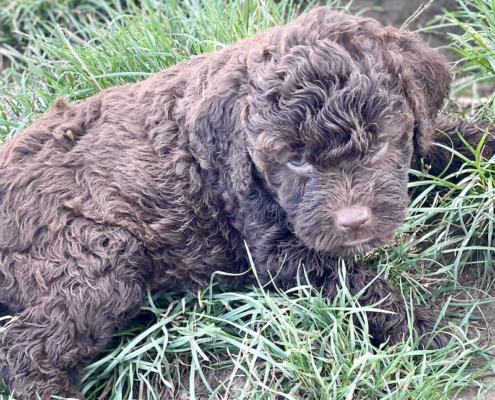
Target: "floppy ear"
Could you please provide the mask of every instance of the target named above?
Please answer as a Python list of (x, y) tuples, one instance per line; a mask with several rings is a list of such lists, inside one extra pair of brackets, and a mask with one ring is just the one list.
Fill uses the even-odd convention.
[[(229, 68), (223, 66), (224, 72), (209, 77), (208, 85), (199, 86), (201, 95), (189, 108), (186, 126), (189, 136), (189, 149), (194, 156), (200, 168), (206, 171), (214, 169), (220, 171), (220, 181), (228, 182), (228, 190), (224, 189), (222, 194), (225, 198), (226, 203), (235, 203), (236, 198), (244, 197), (252, 185), (252, 161), (247, 148), (247, 141), (245, 133), (244, 118), (247, 108), (246, 96), (248, 83), (245, 65), (240, 60), (230, 61)], [(214, 71), (214, 66), (210, 65), (210, 69)]]
[(414, 113), (415, 119), (415, 130), (414, 141), (416, 157), (422, 157), (427, 154), (435, 132), (437, 114), (444, 101), (449, 96), (452, 79), (450, 71), (450, 66), (446, 58), (438, 51), (430, 48), (414, 33), (393, 28), (386, 28), (386, 39), (390, 44), (398, 46), (400, 53), (400, 58), (394, 53), (386, 59), (393, 70), (400, 79), (402, 88)]

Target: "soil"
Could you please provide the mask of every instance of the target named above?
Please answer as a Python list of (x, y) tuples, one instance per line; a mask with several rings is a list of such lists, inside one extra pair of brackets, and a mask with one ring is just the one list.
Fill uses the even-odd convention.
[[(480, 319), (476, 322), (472, 322), (470, 331), (468, 333), (469, 337), (474, 339), (482, 332), (483, 336), (479, 343), (481, 347), (495, 344), (495, 287), (493, 280), (493, 276), (488, 276), (488, 281), (483, 282), (474, 269), (473, 267), (462, 272), (458, 279), (460, 285), (467, 287), (476, 287), (481, 289), (481, 291), (485, 293), (480, 296), (473, 292), (473, 297), (482, 300), (494, 300), (493, 302), (478, 307), (472, 315)], [(473, 400), (477, 399), (490, 400), (495, 400), (495, 389), (491, 389), (487, 391), (479, 388), (471, 387), (462, 391), (455, 399), (458, 400)], [(492, 369), (488, 369), (478, 380), (486, 386), (490, 386), (495, 387), (495, 374)], [(473, 368), (486, 366), (487, 361), (483, 359), (477, 359), (470, 364)], [(490, 353), (494, 353), (493, 349)]]

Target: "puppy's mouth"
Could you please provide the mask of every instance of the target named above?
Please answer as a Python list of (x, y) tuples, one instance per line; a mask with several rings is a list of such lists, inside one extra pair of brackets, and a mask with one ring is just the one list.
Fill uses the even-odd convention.
[(384, 245), (386, 243), (394, 236), (395, 232), (389, 235), (379, 236), (367, 235), (342, 238), (334, 238), (322, 236), (322, 239), (313, 244), (312, 248), (318, 251), (330, 254), (334, 256), (347, 257), (362, 253)]
[(378, 238), (373, 237), (369, 237), (364, 239), (349, 241), (344, 242), (329, 251), (332, 255), (336, 255), (342, 257), (349, 257), (353, 256), (357, 254), (361, 254), (374, 249), (386, 243), (388, 241)]
[(315, 250), (324, 252), (334, 256), (345, 257), (350, 257), (355, 255), (364, 253), (384, 245), (391, 240), (392, 240), (395, 235), (395, 230), (379, 236), (370, 235), (366, 235), (356, 237), (357, 235), (353, 237), (342, 238), (332, 241), (326, 243), (322, 242), (317, 243), (314, 247)]
[(373, 237), (367, 237), (367, 238), (350, 241), (344, 242), (342, 245), (346, 247), (352, 247), (362, 245), (367, 243), (374, 239)]

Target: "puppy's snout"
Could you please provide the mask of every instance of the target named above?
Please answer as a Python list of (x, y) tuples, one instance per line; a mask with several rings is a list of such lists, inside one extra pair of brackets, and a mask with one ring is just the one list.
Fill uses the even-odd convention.
[(371, 220), (371, 212), (369, 208), (365, 207), (351, 207), (338, 210), (335, 214), (335, 225), (339, 228), (346, 230), (358, 230), (362, 228), (368, 224)]

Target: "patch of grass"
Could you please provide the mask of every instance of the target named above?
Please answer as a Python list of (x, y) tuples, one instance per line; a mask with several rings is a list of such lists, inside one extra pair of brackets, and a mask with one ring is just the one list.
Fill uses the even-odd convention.
[[(449, 347), (437, 352), (418, 350), (413, 338), (401, 346), (373, 348), (367, 335), (354, 325), (356, 318), (366, 328), (366, 314), (344, 290), (330, 303), (315, 290), (302, 286), (287, 293), (251, 288), (229, 290), (212, 285), (200, 294), (186, 293), (180, 289), (149, 295), (140, 315), (119, 332), (100, 358), (87, 368), (83, 378), (84, 392), (89, 399), (106, 398), (178, 398), (187, 392), (192, 399), (226, 399), (224, 391), (227, 387), (234, 399), (453, 399), (466, 386), (478, 387), (480, 396), (490, 388), (481, 378), (495, 371), (492, 343), (481, 324), (484, 316), (479, 307), (491, 302), (493, 263), (493, 161), (477, 158), (477, 162), (466, 162), (460, 182), (454, 176), (432, 177), (421, 172), (412, 172), (419, 178), (410, 184), (413, 197), (409, 218), (399, 231), (400, 240), (361, 258), (403, 290), (413, 300), (435, 305), (455, 324)], [(60, 95), (77, 102), (109, 87), (143, 79), (151, 74), (205, 52), (214, 51), (277, 24), (286, 23), (305, 9), (296, 1), (212, 0), (78, 1), (0, 0), (0, 24), (7, 25), (12, 38), (0, 45), (0, 53), (11, 58), (11, 67), (0, 74), (0, 139), (7, 140), (21, 131)], [(486, 1), (476, 0), (463, 13), (471, 12), (469, 24), (461, 13), (449, 16), (466, 28), (466, 35), (453, 38), (466, 60), (463, 72), (474, 81), (491, 71), (494, 34), (490, 29), (495, 13)], [(478, 117), (493, 123), (491, 102), (479, 106)], [(220, 383), (214, 382), (211, 371), (221, 375)], [(476, 285), (466, 280), (467, 271)], [(333, 6), (344, 6), (338, 0)], [(479, 39), (472, 31), (479, 30)]]
[[(495, 3), (481, 0), (475, 0), (468, 2), (460, 1), (461, 11), (447, 15), (450, 19), (463, 29), (465, 33), (461, 35), (451, 35), (453, 42), (453, 48), (459, 52), (463, 57), (459, 71), (465, 78), (458, 81), (455, 90), (459, 91), (474, 85), (473, 95), (478, 100), (477, 104), (473, 105), (474, 117), (478, 120), (484, 119), (493, 122), (493, 115), (495, 95), (493, 89), (487, 98), (480, 99), (476, 89), (478, 84), (489, 82), (492, 88), (495, 81), (495, 33), (494, 28), (495, 18)], [(462, 21), (469, 21), (468, 24)]]
[[(115, 336), (121, 342), (107, 350), (107, 355), (89, 367), (84, 378), (84, 387), (88, 398), (94, 398), (108, 384), (119, 399), (132, 391), (141, 398), (180, 397), (187, 390), (191, 398), (212, 399), (224, 399), (227, 387), (232, 398), (241, 399), (393, 399), (427, 398), (448, 399), (470, 381), (474, 380), (484, 372), (468, 367), (471, 358), (482, 353), (473, 340), (467, 340), (467, 318), (457, 328), (448, 347), (439, 351), (418, 350), (411, 338), (403, 345), (376, 349), (370, 344), (369, 337), (354, 325), (353, 317), (367, 327), (365, 310), (344, 290), (330, 303), (311, 287), (300, 286), (289, 293), (280, 292), (268, 293), (262, 289), (242, 291), (225, 291), (215, 286), (211, 286), (198, 296), (180, 291), (150, 296), (141, 318), (149, 317), (147, 328), (136, 331), (136, 326)], [(211, 378), (211, 370), (218, 380)]]
[(55, 25), (62, 25), (73, 31), (78, 30), (81, 35), (85, 35), (84, 31), (80, 29), (81, 16), (88, 16), (94, 19), (106, 16), (111, 9), (108, 3), (92, 0), (0, 0), (0, 44), (8, 44), (24, 51), (29, 51), (29, 42), (24, 34), (35, 36), (40, 33), (49, 34)]

